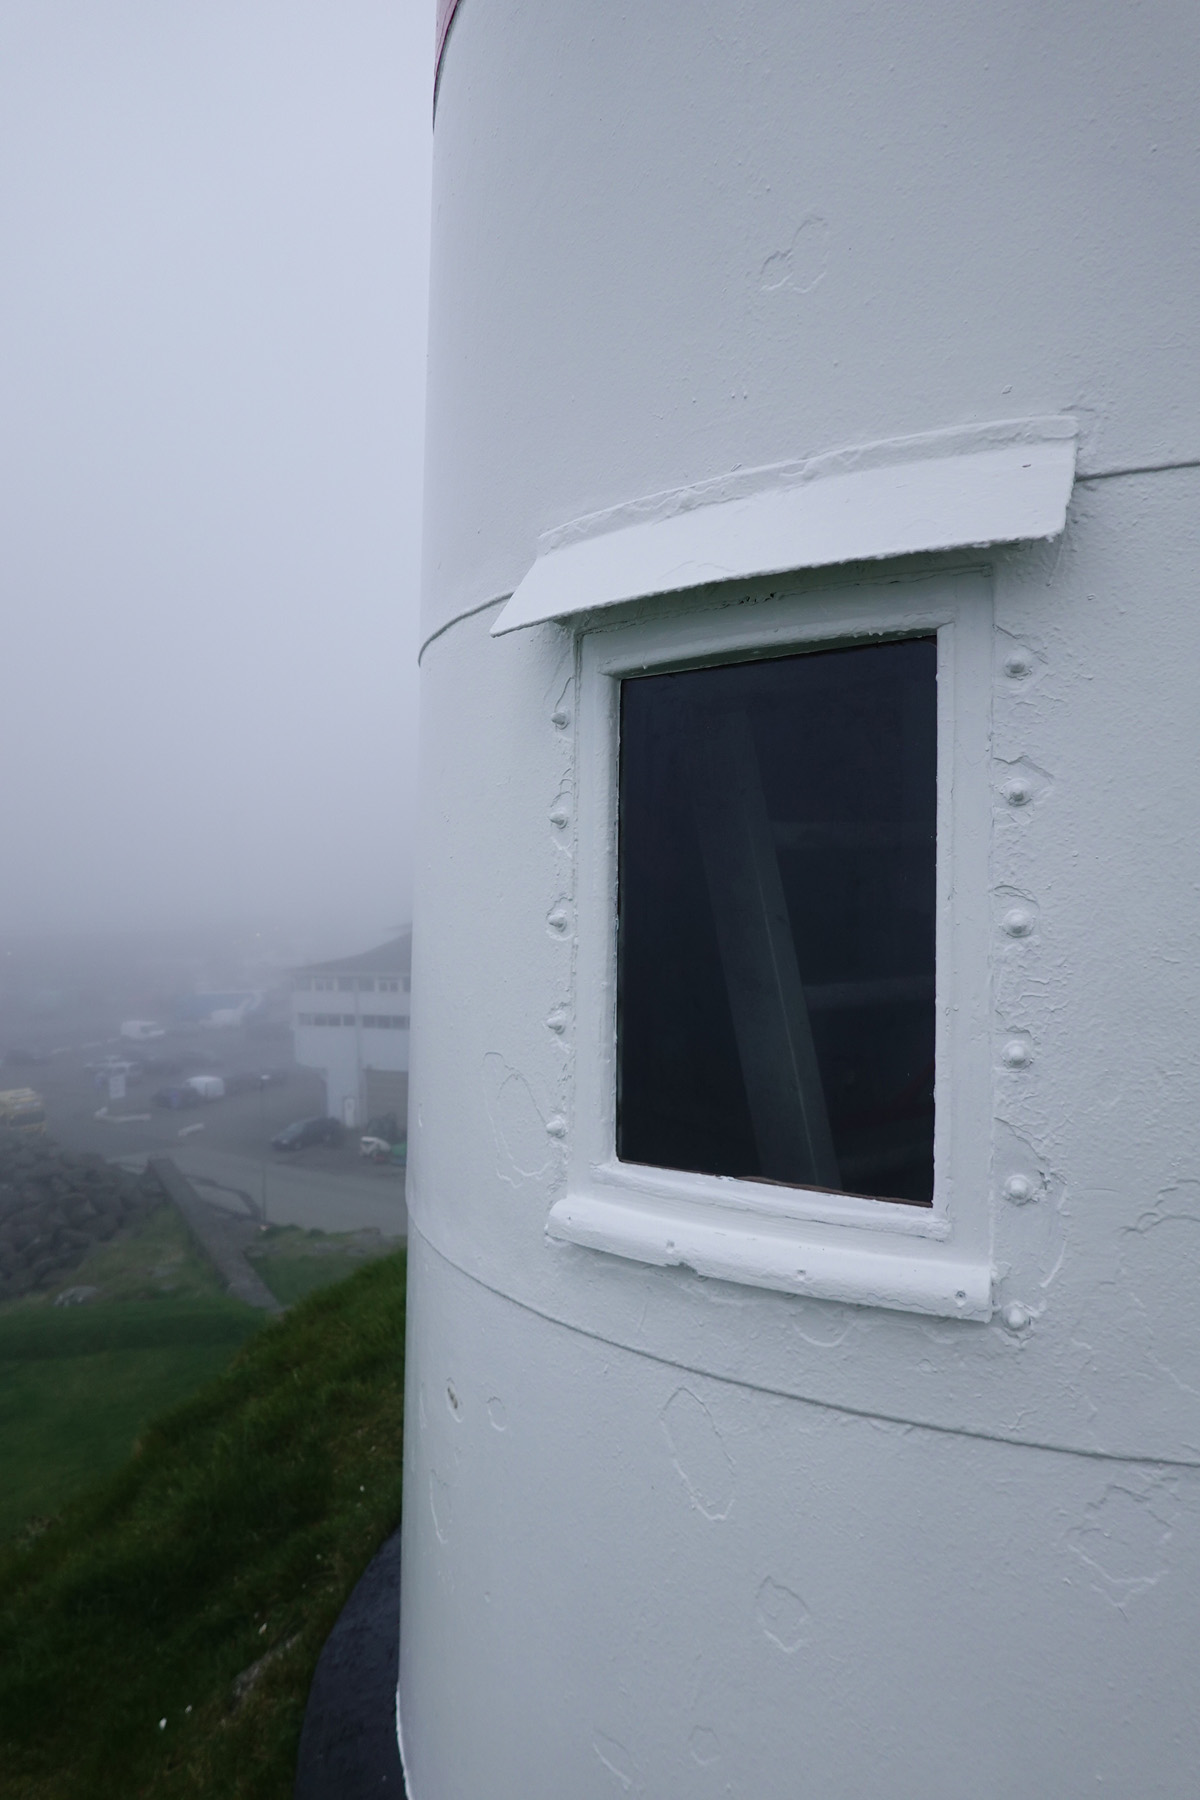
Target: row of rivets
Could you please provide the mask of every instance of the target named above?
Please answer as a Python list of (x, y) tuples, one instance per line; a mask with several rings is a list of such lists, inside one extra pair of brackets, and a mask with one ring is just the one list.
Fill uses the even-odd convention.
[[(546, 1026), (555, 1036), (562, 1036), (566, 1031), (568, 1016), (565, 1007), (555, 1007), (545, 1020)], [(569, 924), (569, 912), (560, 904), (549, 913), (547, 922), (552, 930), (560, 935), (565, 933)], [(556, 828), (563, 829), (570, 823), (570, 814), (567, 803), (557, 799), (549, 814), (549, 820)], [(564, 1140), (567, 1134), (566, 1120), (560, 1115), (555, 1115), (546, 1121), (545, 1129), (548, 1135), (557, 1140)], [(564, 731), (570, 723), (570, 713), (560, 705), (551, 715), (551, 722), (557, 730)]]
[[(1030, 806), (1037, 796), (1040, 783), (1035, 775), (1019, 769), (1001, 784), (1000, 792), (1010, 808), (1020, 809)], [(1037, 925), (1036, 907), (1019, 903), (1007, 908), (1000, 920), (1001, 929), (1012, 939), (1026, 939), (1032, 935)], [(1025, 1173), (1014, 1171), (1005, 1179), (1002, 1188), (1003, 1197), (1012, 1205), (1024, 1206), (1038, 1199), (1039, 1185)], [(1033, 1061), (1032, 1047), (1028, 1039), (1013, 1035), (1002, 1045), (1001, 1060), (1004, 1067), (1015, 1071), (1029, 1068)], [(1012, 682), (1024, 682), (1034, 671), (1033, 655), (1022, 647), (1014, 647), (1005, 658), (1002, 671)], [(1000, 1316), (1004, 1327), (1012, 1333), (1024, 1333), (1033, 1322), (1035, 1314), (1026, 1305), (1014, 1300), (1003, 1306)]]

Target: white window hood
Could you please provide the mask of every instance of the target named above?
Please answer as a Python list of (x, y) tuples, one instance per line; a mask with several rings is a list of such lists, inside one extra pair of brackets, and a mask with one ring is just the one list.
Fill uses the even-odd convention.
[(802, 462), (746, 471), (591, 515), (544, 536), (536, 560), (493, 625), (493, 636), (641, 598), (706, 584), (907, 554), (1051, 538), (1061, 533), (1074, 480), (1077, 426), (1069, 417), (994, 422), (840, 450)]

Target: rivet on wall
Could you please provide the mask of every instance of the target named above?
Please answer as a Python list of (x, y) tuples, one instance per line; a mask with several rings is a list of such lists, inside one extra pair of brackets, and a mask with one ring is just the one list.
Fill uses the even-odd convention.
[(1001, 1054), (1002, 1064), (1011, 1069), (1022, 1069), (1030, 1066), (1033, 1060), (1032, 1048), (1024, 1039), (1012, 1038), (1004, 1044)]
[(1036, 920), (1033, 910), (1025, 906), (1014, 906), (1006, 911), (1001, 920), (1002, 928), (1008, 936), (1019, 938), (1029, 936), (1035, 928)]
[(1050, 775), (1026, 758), (1022, 757), (1010, 762), (1002, 762), (997, 770), (998, 792), (1007, 808), (1017, 810), (1030, 806), (1044, 797), (1054, 785)]

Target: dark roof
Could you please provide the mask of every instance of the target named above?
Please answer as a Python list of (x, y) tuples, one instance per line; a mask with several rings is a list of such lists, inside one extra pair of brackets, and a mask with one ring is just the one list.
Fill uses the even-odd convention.
[(411, 928), (380, 947), (355, 955), (301, 966), (292, 972), (304, 975), (333, 974), (357, 974), (370, 975), (408, 973), (411, 963)]

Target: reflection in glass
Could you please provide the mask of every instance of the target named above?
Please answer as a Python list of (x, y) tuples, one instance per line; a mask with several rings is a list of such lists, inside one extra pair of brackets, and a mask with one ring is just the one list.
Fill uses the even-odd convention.
[(933, 1194), (936, 729), (936, 641), (930, 637), (624, 680), (621, 705), (617, 1149), (622, 1161), (816, 1187), (928, 1206)]

